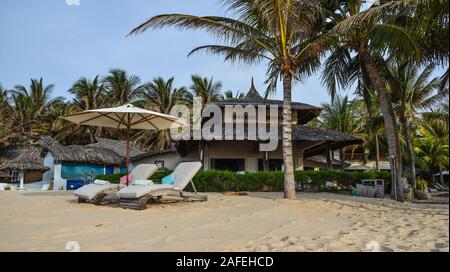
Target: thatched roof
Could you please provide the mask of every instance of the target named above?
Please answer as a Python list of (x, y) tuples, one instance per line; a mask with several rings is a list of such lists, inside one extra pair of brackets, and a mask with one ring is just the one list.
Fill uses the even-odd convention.
[(68, 146), (64, 146), (59, 143), (51, 137), (43, 137), (40, 142), (41, 146), (51, 153), (55, 161), (60, 162), (82, 162), (95, 164), (116, 165), (121, 165), (123, 160), (122, 156), (121, 156), (114, 151), (109, 149), (99, 147), (74, 145)]
[[(258, 106), (259, 105), (265, 105), (267, 106), (274, 105), (281, 109), (283, 106), (283, 101), (281, 100), (264, 99), (255, 88), (254, 84), (252, 79), (250, 90), (248, 92), (242, 99), (230, 99), (218, 101), (213, 103), (221, 107), (224, 107), (228, 105), (232, 106), (236, 105), (240, 105), (244, 107), (248, 105)], [(293, 110), (302, 111), (299, 115), (301, 118), (301, 123), (306, 123), (321, 114), (322, 108), (311, 105), (305, 103), (295, 102), (291, 103)]]
[(30, 171), (46, 171), (50, 169), (44, 165), (43, 160), (41, 156), (41, 151), (42, 151), (40, 147), (32, 146), (30, 145), (23, 149), (21, 154), (17, 157), (11, 160), (8, 160), (5, 164), (0, 167), (1, 170), (9, 170)]
[[(113, 151), (120, 155), (121, 157), (125, 157), (126, 155), (126, 141), (115, 140), (103, 138), (96, 138), (97, 143), (88, 144), (87, 146), (91, 147), (98, 148), (108, 149)], [(133, 157), (144, 154), (146, 152), (141, 151), (132, 145), (130, 145), (130, 157)]]
[(9, 174), (3, 171), (0, 171), (0, 178), (8, 178), (11, 176)]
[[(320, 128), (316, 128), (305, 126), (294, 126), (292, 129), (292, 139), (300, 144), (303, 143), (311, 143), (312, 145), (316, 144), (317, 146), (307, 151), (307, 156), (311, 156), (323, 153), (328, 148), (335, 150), (348, 146), (362, 143), (363, 140), (350, 134)], [(225, 135), (233, 135), (233, 139), (237, 139), (236, 130), (236, 125), (231, 129), (224, 124), (222, 128), (223, 138), (225, 141)], [(254, 139), (248, 138), (248, 126), (244, 125), (243, 135), (244, 140), (255, 141)], [(278, 137), (281, 142), (283, 132), (281, 125), (278, 129)], [(258, 128), (256, 132), (258, 136)], [(261, 138), (257, 136), (256, 139)], [(237, 140), (230, 140), (235, 141)]]
[[(292, 139), (295, 141), (319, 141), (342, 142), (346, 142), (356, 144), (362, 143), (362, 139), (361, 139), (350, 134), (321, 128), (317, 128), (306, 126), (297, 125), (292, 127)], [(223, 124), (222, 128), (223, 138), (225, 138), (225, 135), (233, 135), (233, 138), (236, 139), (236, 124), (233, 125), (232, 128)], [(245, 124), (243, 132), (244, 134), (244, 140), (252, 140), (248, 138), (248, 125)], [(281, 141), (283, 131), (282, 126), (278, 126), (278, 136)], [(258, 129), (255, 130), (258, 136)]]
[(155, 151), (145, 152), (141, 152), (141, 154), (131, 157), (131, 160), (134, 161), (144, 158), (154, 157), (155, 156), (167, 154), (173, 153), (177, 153), (176, 149), (163, 149), (165, 150)]

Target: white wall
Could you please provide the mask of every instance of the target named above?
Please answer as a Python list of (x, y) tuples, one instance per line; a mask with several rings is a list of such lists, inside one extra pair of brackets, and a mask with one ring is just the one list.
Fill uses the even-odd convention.
[(43, 174), (42, 181), (47, 182), (53, 181), (54, 179), (54, 159), (51, 153), (49, 152), (48, 151), (44, 158), (44, 165), (50, 168), (50, 169)]
[[(167, 154), (158, 155), (137, 160), (132, 163), (133, 167), (140, 164), (152, 164), (156, 162), (154, 161), (164, 161), (165, 167), (166, 168), (170, 170), (172, 170), (181, 162), (181, 158), (178, 153), (165, 153)], [(132, 169), (131, 166), (130, 169)]]
[(62, 164), (58, 163), (54, 165), (54, 184), (53, 189), (55, 190), (59, 190), (61, 189), (66, 190), (66, 188), (67, 180), (62, 178), (61, 176), (62, 172)]

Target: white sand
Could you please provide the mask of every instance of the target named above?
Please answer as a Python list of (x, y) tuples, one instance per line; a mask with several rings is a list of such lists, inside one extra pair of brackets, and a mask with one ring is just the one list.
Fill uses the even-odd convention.
[(66, 251), (65, 246), (68, 241), (78, 241), (82, 251), (368, 251), (379, 246), (380, 251), (449, 251), (449, 205), (434, 205), (402, 204), (387, 200), (366, 199), (333, 194), (299, 194), (297, 201), (283, 200), (281, 193), (253, 193), (249, 196), (224, 196), (220, 194), (210, 194), (208, 203), (167, 203), (150, 205), (145, 211), (126, 210), (113, 205), (104, 207), (95, 206), (90, 204), (77, 204), (75, 198), (68, 192), (19, 192), (5, 191), (0, 193), (0, 251)]

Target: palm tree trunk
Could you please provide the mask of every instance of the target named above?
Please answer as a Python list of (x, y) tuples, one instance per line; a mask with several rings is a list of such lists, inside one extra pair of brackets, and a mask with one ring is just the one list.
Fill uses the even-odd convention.
[(414, 150), (412, 144), (412, 142), (410, 136), (408, 132), (408, 123), (405, 117), (401, 116), (400, 120), (402, 127), (403, 132), (405, 139), (408, 157), (410, 165), (409, 166), (411, 182), (414, 189), (416, 186), (416, 178), (415, 159)]
[(443, 172), (443, 170), (441, 166), (439, 166), (440, 176), (439, 175), (441, 185), (443, 186), (441, 187), (444, 187)]
[(400, 144), (395, 115), (391, 100), (386, 88), (385, 83), (372, 57), (365, 47), (359, 50), (361, 60), (366, 69), (368, 75), (377, 93), (380, 100), (381, 111), (383, 116), (388, 143), (389, 155), (391, 158), (395, 158), (395, 174), (396, 192), (392, 191), (391, 194), (391, 198), (397, 196), (397, 200), (404, 203), (404, 185), (401, 178), (402, 174), (402, 164), (400, 148)]
[(339, 153), (340, 152), (341, 168), (341, 170), (344, 170), (345, 168), (345, 156), (344, 149), (340, 149)]
[(94, 143), (96, 142), (95, 137), (95, 129), (91, 127), (87, 128), (89, 129), (90, 139), (90, 143)]
[(434, 171), (433, 164), (431, 164), (430, 168), (430, 172), (432, 180), (432, 184), (434, 188), (435, 186), (435, 182), (436, 184), (435, 180)]
[(292, 80), (292, 76), (286, 73), (283, 77), (283, 120), (282, 127), (283, 125), (282, 146), (283, 152), (284, 174), (284, 198), (292, 200), (296, 198), (295, 189), (294, 173), (292, 149), (292, 124), (291, 120), (292, 116), (291, 109), (291, 96)]
[(375, 153), (376, 151), (376, 170), (379, 170), (379, 164), (380, 156), (379, 141), (379, 137), (377, 132), (375, 135), (375, 143), (376, 147), (374, 148), (376, 148)]

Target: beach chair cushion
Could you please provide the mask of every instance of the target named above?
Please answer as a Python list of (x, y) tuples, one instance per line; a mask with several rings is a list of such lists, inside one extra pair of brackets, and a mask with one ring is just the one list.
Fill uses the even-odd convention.
[(199, 162), (181, 162), (175, 169), (172, 174), (174, 175), (175, 181), (174, 186), (179, 190), (184, 190), (185, 188), (196, 174), (201, 168), (203, 163)]
[(144, 186), (140, 186), (132, 185), (121, 189), (118, 193), (118, 194), (120, 198), (131, 199), (139, 198), (154, 191), (163, 190), (173, 190), (175, 189), (173, 185), (153, 184), (154, 185)]
[(98, 179), (97, 178), (94, 182), (94, 184), (101, 185), (108, 185), (110, 184), (109, 181), (102, 180)]
[(105, 185), (93, 184), (89, 184), (84, 186), (83, 186), (78, 189), (74, 191), (74, 195), (90, 200), (94, 199), (97, 195), (103, 192), (118, 188), (118, 186), (116, 185), (111, 184)]
[[(123, 176), (120, 179), (120, 184), (126, 185), (127, 183), (127, 175)], [(128, 175), (128, 183), (132, 183), (133, 179), (133, 175), (134, 174), (130, 173)]]
[(158, 169), (156, 165), (154, 164), (139, 164), (131, 171), (132, 177), (133, 178), (129, 180), (146, 180), (150, 178)]
[(169, 174), (171, 175), (168, 175), (162, 178), (161, 183), (162, 184), (171, 185), (175, 183), (175, 178), (173, 174)]
[(132, 184), (138, 186), (149, 186), (153, 184), (154, 183), (150, 180), (134, 180)]

